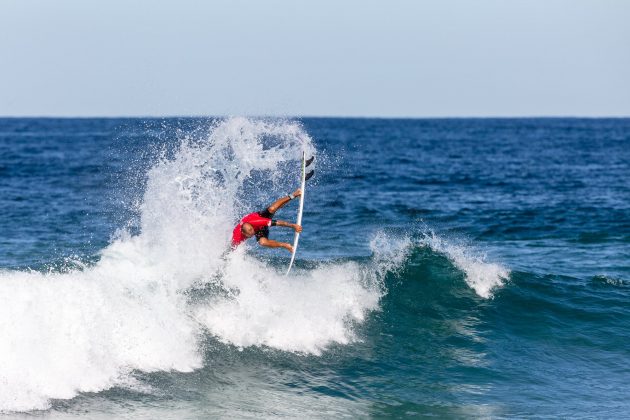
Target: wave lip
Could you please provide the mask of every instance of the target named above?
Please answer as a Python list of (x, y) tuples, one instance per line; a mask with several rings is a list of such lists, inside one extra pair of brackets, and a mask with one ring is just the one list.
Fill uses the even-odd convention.
[(496, 289), (501, 287), (509, 278), (510, 270), (500, 264), (486, 261), (485, 255), (476, 252), (473, 248), (458, 244), (451, 243), (438, 236), (434, 232), (424, 234), (420, 241), (421, 244), (428, 246), (436, 252), (443, 254), (460, 270), (465, 274), (465, 282), (481, 297), (487, 299), (493, 297), (493, 293)]
[(388, 272), (396, 273), (405, 266), (414, 249), (427, 248), (447, 258), (453, 266), (464, 274), (464, 279), (467, 285), (474, 290), (477, 295), (483, 298), (492, 298), (494, 291), (503, 286), (510, 276), (510, 270), (502, 265), (497, 263), (487, 261), (486, 256), (471, 246), (449, 241), (426, 228), (421, 232), (416, 234), (400, 235), (388, 234), (381, 230), (374, 235), (370, 243), (373, 254), (374, 266), (381, 277)]

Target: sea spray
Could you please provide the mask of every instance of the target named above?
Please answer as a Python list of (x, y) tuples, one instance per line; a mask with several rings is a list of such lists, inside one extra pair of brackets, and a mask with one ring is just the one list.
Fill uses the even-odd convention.
[(370, 268), (376, 275), (376, 278), (383, 278), (389, 272), (394, 272), (401, 268), (408, 257), (414, 245), (410, 237), (405, 235), (401, 236), (393, 235), (389, 235), (382, 230), (378, 230), (372, 237), (370, 241), (370, 249), (372, 253), (372, 260)]

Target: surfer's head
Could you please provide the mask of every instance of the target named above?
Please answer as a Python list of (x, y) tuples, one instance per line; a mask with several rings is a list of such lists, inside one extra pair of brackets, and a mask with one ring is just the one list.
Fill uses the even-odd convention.
[(241, 227), (241, 231), (243, 235), (247, 238), (251, 238), (255, 233), (254, 227), (249, 223), (243, 223)]

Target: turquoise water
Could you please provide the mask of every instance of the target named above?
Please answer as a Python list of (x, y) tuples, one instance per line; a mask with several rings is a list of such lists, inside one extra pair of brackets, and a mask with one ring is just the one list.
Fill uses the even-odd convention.
[[(630, 375), (630, 119), (452, 119), (424, 120), (352, 119), (263, 120), (234, 118), (230, 119), (0, 119), (0, 410), (6, 417), (97, 418), (311, 417), (380, 417), (501, 418), (526, 417), (621, 418), (630, 414), (627, 385)], [(231, 230), (242, 215), (259, 209), (297, 186), (301, 149), (315, 155), (316, 176), (307, 185), (302, 236), (295, 271), (286, 278), (287, 251), (260, 249), (253, 242), (233, 253), (227, 252)], [(297, 206), (292, 202), (278, 213), (279, 219), (294, 220)], [(290, 241), (291, 233), (272, 227), (271, 238)]]

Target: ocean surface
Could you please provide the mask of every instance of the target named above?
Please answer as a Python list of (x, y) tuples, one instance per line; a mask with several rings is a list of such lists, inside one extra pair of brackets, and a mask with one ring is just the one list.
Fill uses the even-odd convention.
[[(232, 119), (0, 119), (0, 418), (134, 418), (157, 419), (236, 418), (566, 418), (630, 418), (630, 119)], [(230, 253), (230, 234), (238, 219), (298, 187), (300, 151), (315, 156), (315, 177), (307, 184), (302, 235), (294, 270), (286, 277), (287, 251), (259, 248), (254, 240)], [(276, 214), (279, 219), (294, 221), (298, 203), (292, 202)], [(290, 229), (271, 228), (271, 239), (291, 241)]]

